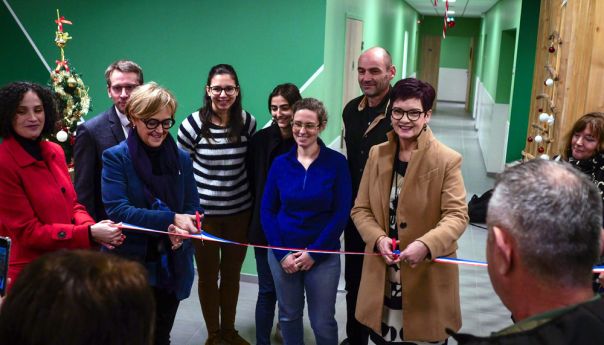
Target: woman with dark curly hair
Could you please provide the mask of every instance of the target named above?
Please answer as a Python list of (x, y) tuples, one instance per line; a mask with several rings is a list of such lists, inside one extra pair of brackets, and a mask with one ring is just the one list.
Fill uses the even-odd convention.
[(60, 249), (89, 248), (93, 242), (110, 247), (120, 245), (123, 240), (121, 230), (114, 224), (106, 220), (95, 223), (83, 206), (79, 204), (68, 172), (63, 150), (58, 145), (42, 139), (53, 131), (57, 115), (57, 110), (54, 97), (51, 91), (37, 84), (26, 82), (15, 82), (0, 88), (0, 136), (4, 139), (0, 146), (0, 217), (0, 222), (5, 226), (2, 234), (12, 239), (12, 248), (9, 264), (8, 276), (13, 284), (22, 269), (29, 263), (41, 255)]

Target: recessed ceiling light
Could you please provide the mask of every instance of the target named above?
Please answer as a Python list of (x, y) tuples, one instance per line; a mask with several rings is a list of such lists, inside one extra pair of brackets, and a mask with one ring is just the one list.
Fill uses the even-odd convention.
[(453, 10), (449, 10), (448, 9), (447, 14), (455, 14), (455, 11)]

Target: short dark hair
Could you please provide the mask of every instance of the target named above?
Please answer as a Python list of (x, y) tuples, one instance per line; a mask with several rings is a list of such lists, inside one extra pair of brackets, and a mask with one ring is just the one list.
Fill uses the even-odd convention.
[(268, 107), (269, 113), (271, 110), (271, 104), (272, 98), (277, 96), (281, 96), (287, 101), (290, 106), (293, 106), (298, 100), (303, 99), (297, 86), (291, 83), (285, 83), (276, 86), (270, 94), (268, 98)]
[(29, 91), (35, 92), (42, 102), (45, 115), (45, 121), (41, 134), (42, 138), (51, 135), (54, 131), (57, 119), (59, 119), (58, 112), (56, 95), (49, 89), (38, 84), (24, 81), (10, 83), (4, 86), (0, 90), (0, 137), (4, 138), (12, 136), (14, 134), (12, 122), (16, 114), (17, 109), (25, 94)]
[(597, 188), (584, 174), (567, 163), (540, 159), (535, 159), (506, 169), (497, 177), (494, 192), (488, 204), (487, 223), (488, 227), (498, 226), (508, 231), (516, 241), (523, 264), (529, 272), (547, 282), (567, 286), (583, 286), (590, 283), (593, 267), (599, 255), (602, 220), (602, 200)]
[(81, 250), (64, 250), (44, 255), (25, 267), (7, 295), (0, 311), (0, 339), (7, 344), (35, 345), (39, 344), (56, 345), (99, 345), (103, 344), (126, 345), (151, 345), (153, 336), (155, 304), (152, 291), (147, 281), (146, 270), (138, 263), (121, 258), (112, 254)]
[(108, 88), (111, 86), (110, 78), (113, 72), (113, 71), (117, 70), (123, 73), (136, 73), (138, 76), (138, 82), (141, 86), (144, 82), (143, 70), (139, 65), (132, 61), (128, 60), (118, 60), (108, 66), (105, 72), (105, 77)]
[(415, 78), (407, 78), (398, 81), (392, 89), (390, 97), (391, 101), (389, 106), (392, 107), (392, 103), (397, 100), (419, 99), (422, 103), (423, 111), (427, 111), (431, 110), (436, 96), (436, 92), (431, 84)]

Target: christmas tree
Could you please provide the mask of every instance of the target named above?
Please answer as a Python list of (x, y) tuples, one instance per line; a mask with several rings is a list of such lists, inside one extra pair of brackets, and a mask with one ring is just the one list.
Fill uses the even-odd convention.
[(60, 50), (60, 60), (56, 60), (56, 68), (50, 73), (51, 81), (51, 86), (57, 97), (60, 117), (58, 121), (53, 135), (48, 139), (58, 144), (63, 148), (66, 158), (68, 164), (71, 164), (73, 159), (73, 147), (75, 140), (75, 132), (80, 119), (87, 114), (90, 109), (90, 99), (88, 95), (88, 89), (80, 77), (68, 63), (64, 53), (64, 49), (68, 41), (73, 38), (67, 32), (62, 29), (64, 24), (72, 24), (72, 22), (59, 15), (59, 11), (57, 9), (57, 29), (55, 39), (55, 43)]

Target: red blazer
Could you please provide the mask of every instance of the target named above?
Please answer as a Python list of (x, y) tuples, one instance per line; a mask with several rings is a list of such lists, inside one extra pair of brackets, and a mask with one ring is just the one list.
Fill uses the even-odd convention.
[(0, 146), (0, 222), (4, 227), (4, 235), (10, 237), (12, 242), (8, 276), (12, 280), (11, 286), (24, 266), (43, 254), (60, 249), (90, 248), (88, 226), (95, 223), (83, 206), (77, 203), (76, 195), (68, 171), (63, 150), (56, 144), (45, 141), (40, 142), (43, 161), (36, 161), (13, 137), (4, 138)]

